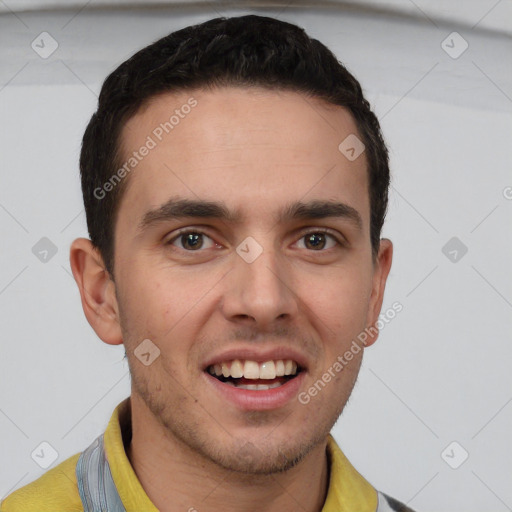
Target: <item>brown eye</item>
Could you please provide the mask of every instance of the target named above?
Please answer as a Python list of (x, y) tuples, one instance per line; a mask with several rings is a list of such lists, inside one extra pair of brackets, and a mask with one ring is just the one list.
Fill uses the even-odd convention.
[(321, 251), (324, 249), (328, 249), (340, 244), (335, 238), (334, 236), (327, 233), (320, 231), (308, 233), (299, 240), (304, 241), (304, 248), (315, 251)]
[(187, 231), (179, 234), (168, 242), (168, 245), (172, 245), (184, 250), (191, 252), (212, 247), (214, 244), (213, 240), (202, 232), (194, 231)]
[(203, 244), (202, 234), (196, 233), (189, 233), (181, 236), (181, 240), (182, 246), (186, 249), (190, 249), (195, 250), (201, 248)]
[(305, 244), (307, 248), (314, 249), (323, 249), (325, 246), (326, 242), (325, 237), (326, 239), (325, 234), (321, 233), (311, 233), (313, 234), (306, 235), (305, 238)]

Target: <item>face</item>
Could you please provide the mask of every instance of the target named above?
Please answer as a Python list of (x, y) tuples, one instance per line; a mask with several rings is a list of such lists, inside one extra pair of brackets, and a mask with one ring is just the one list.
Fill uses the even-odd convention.
[[(378, 318), (390, 260), (390, 248), (386, 245), (375, 263), (371, 257), (368, 182), (364, 153), (352, 162), (337, 148), (346, 137), (358, 131), (349, 111), (296, 93), (232, 87), (209, 91), (195, 91), (157, 96), (124, 126), (122, 147), (127, 160), (137, 150), (140, 159), (128, 177), (115, 228), (115, 289), (120, 325), (132, 376), (133, 392), (166, 430), (166, 434), (222, 467), (250, 473), (270, 473), (292, 467), (325, 438), (341, 412), (353, 388), (361, 362), (362, 349), (340, 367), (335, 364), (350, 348), (358, 335)], [(143, 340), (149, 340), (151, 364), (143, 364), (134, 353)], [(164, 124), (175, 113), (171, 128)]]

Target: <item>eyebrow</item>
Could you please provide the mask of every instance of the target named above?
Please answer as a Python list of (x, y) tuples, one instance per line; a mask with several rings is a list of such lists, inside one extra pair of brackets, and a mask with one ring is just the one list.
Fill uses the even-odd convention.
[[(188, 199), (172, 198), (158, 208), (145, 213), (137, 228), (141, 232), (154, 225), (162, 222), (187, 218), (195, 218), (216, 219), (231, 223), (240, 223), (243, 216), (239, 211), (230, 211), (223, 202)], [(286, 206), (277, 215), (277, 222), (285, 222), (295, 220), (311, 220), (331, 217), (345, 219), (354, 225), (358, 230), (362, 229), (363, 224), (361, 215), (356, 209), (344, 203), (332, 201), (315, 200), (308, 202), (297, 201)]]

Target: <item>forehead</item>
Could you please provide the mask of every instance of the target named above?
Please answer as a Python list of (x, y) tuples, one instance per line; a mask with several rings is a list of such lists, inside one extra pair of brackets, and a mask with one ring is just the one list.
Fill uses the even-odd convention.
[(164, 94), (152, 98), (123, 128), (121, 148), (125, 163), (132, 159), (133, 163), (117, 217), (127, 225), (136, 225), (148, 210), (157, 208), (166, 202), (171, 196), (223, 202), (249, 221), (258, 222), (275, 217), (275, 212), (291, 201), (322, 200), (340, 200), (358, 210), (365, 226), (370, 222), (365, 154), (351, 161), (340, 151), (339, 146), (347, 137), (357, 135), (357, 125), (348, 110), (296, 92), (240, 87), (227, 87), (210, 90), (195, 90)]

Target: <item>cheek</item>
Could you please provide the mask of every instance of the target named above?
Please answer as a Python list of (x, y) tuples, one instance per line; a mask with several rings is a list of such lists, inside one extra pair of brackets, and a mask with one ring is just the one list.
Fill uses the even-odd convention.
[(168, 366), (179, 360), (182, 368), (189, 352), (206, 319), (212, 313), (214, 305), (212, 301), (213, 293), (208, 293), (219, 280), (212, 271), (207, 275), (192, 275), (194, 272), (177, 272), (169, 267), (151, 266), (147, 264), (139, 267), (145, 270), (137, 271), (135, 265), (126, 276), (121, 291), (119, 303), (125, 344), (135, 347), (142, 340), (148, 338), (160, 348), (162, 357)]
[(305, 286), (302, 296), (306, 298), (305, 302), (318, 317), (331, 337), (339, 335), (343, 339), (354, 334), (365, 327), (366, 318), (371, 290), (370, 280), (362, 270), (355, 268), (349, 270), (332, 273), (317, 281), (318, 287)]
[(174, 272), (169, 268), (156, 267), (145, 262), (140, 262), (139, 264), (135, 263), (124, 276), (122, 289), (125, 307), (130, 314), (130, 320), (135, 322), (139, 325), (147, 324), (147, 328), (160, 332), (165, 329), (169, 330), (181, 318), (191, 311), (200, 298), (200, 290), (195, 289), (194, 281)]

